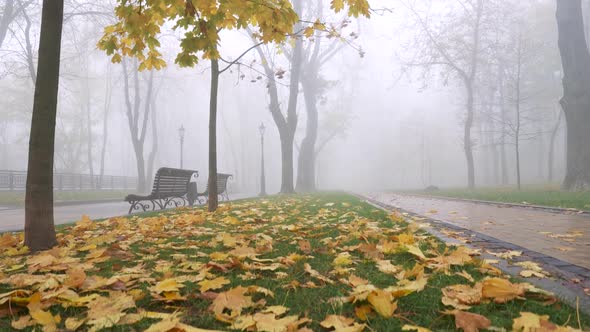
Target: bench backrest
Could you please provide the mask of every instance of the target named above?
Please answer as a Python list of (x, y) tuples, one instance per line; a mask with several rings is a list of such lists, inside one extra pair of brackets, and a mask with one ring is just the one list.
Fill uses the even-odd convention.
[(163, 167), (158, 170), (155, 176), (151, 195), (155, 197), (167, 197), (182, 196), (187, 193), (188, 184), (193, 176), (194, 175), (198, 176), (198, 171), (170, 168)]
[[(228, 179), (232, 177), (232, 175), (230, 174), (218, 173), (217, 176), (217, 193), (220, 194), (224, 193), (227, 189), (227, 185)], [(207, 183), (207, 189), (206, 191), (208, 194), (209, 190), (209, 183)]]

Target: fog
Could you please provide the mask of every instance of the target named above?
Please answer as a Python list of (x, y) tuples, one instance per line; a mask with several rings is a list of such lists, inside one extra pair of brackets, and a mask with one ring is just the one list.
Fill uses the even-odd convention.
[[(468, 186), (464, 136), (467, 96), (463, 79), (445, 61), (445, 55), (469, 68), (473, 15), (454, 1), (371, 0), (371, 18), (351, 18), (339, 37), (304, 38), (304, 49), (313, 48), (314, 41), (322, 43), (321, 50), (335, 50), (334, 55), (321, 65), (317, 104), (319, 114), (315, 166), (315, 183), (319, 190), (421, 189), (430, 186), (449, 188)], [(63, 33), (54, 172), (138, 176), (136, 155), (130, 133), (124, 74), (128, 77), (131, 110), (137, 100), (140, 133), (145, 115), (150, 75), (153, 85), (143, 145), (147, 181), (159, 167), (181, 167), (179, 127), (185, 128), (182, 168), (198, 170), (200, 183), (207, 179), (210, 72), (209, 62), (201, 61), (193, 68), (181, 68), (174, 64), (181, 32), (164, 29), (160, 42), (167, 67), (155, 72), (141, 71), (135, 81), (136, 60), (126, 58), (126, 73), (122, 63), (111, 63), (110, 57), (96, 47), (105, 26), (114, 23), (114, 3), (67, 0)], [(565, 121), (560, 117), (561, 65), (558, 49), (554, 1), (492, 1), (484, 1), (474, 86), (474, 120), (471, 131), (476, 186), (485, 187), (516, 185), (515, 136), (516, 103), (521, 107), (519, 135), (520, 165), (523, 185), (559, 185), (565, 174)], [(252, 50), (220, 77), (217, 146), (219, 172), (232, 174), (231, 191), (256, 194), (260, 189), (261, 148), (260, 123), (265, 124), (264, 149), (267, 192), (276, 194), (281, 188), (282, 163), (280, 134), (270, 111), (269, 80), (275, 81), (282, 113), (286, 116), (291, 74), (288, 56), (293, 45), (266, 45), (261, 48), (276, 75), (267, 77), (258, 51)], [(41, 3), (33, 0), (14, 16), (0, 49), (0, 170), (25, 171), (32, 109), (40, 25)], [(220, 54), (224, 60), (232, 61), (254, 44), (245, 30), (221, 32)], [(299, 154), (308, 124), (304, 89), (300, 85), (297, 107), (298, 120), (294, 143), (294, 183), (298, 175)], [(330, 13), (327, 0), (322, 21), (339, 25), (346, 15)], [(522, 93), (517, 101), (514, 75), (518, 62), (521, 68), (518, 84)], [(310, 9), (316, 1), (304, 0), (305, 18), (315, 21)], [(516, 62), (516, 45), (523, 45), (522, 61)], [(152, 168), (148, 158), (157, 143)], [(0, 13), (6, 10), (4, 0), (0, 1)], [(438, 53), (437, 46), (446, 50), (443, 57)], [(428, 38), (428, 33), (434, 34), (435, 45)], [(553, 143), (553, 163), (548, 160)]]

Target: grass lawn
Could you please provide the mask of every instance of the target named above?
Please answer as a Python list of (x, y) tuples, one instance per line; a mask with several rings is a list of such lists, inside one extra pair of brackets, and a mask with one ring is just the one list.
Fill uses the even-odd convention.
[(193, 329), (272, 331), (401, 331), (454, 331), (457, 325), (468, 331), (491, 326), (508, 329), (535, 326), (567, 325), (583, 329), (590, 328), (590, 319), (521, 280), (508, 279), (492, 266), (478, 259), (476, 254), (463, 247), (448, 247), (421, 230), (416, 223), (407, 224), (399, 214), (390, 215), (350, 196), (340, 193), (302, 196), (285, 196), (243, 201), (222, 205), (218, 212), (210, 214), (199, 208), (185, 208), (163, 213), (130, 218), (114, 218), (98, 222), (84, 220), (60, 229), (58, 235), (59, 247), (33, 256), (23, 255), (22, 234), (0, 236), (0, 331), (19, 328), (34, 330), (41, 325), (49, 331), (62, 329), (132, 331), (149, 329), (153, 331), (204, 331)]
[(507, 188), (502, 187), (498, 188), (485, 188), (472, 190), (462, 189), (443, 189), (439, 191), (413, 191), (408, 193), (423, 194), (437, 196), (481, 200), (536, 205), (567, 208), (572, 208), (582, 210), (590, 210), (590, 191), (580, 192), (564, 192), (554, 188), (526, 187), (519, 191), (513, 188)]
[[(131, 192), (112, 191), (103, 191), (54, 191), (54, 201), (65, 201), (69, 202), (80, 201), (98, 200), (117, 199), (123, 200), (125, 196)], [(8, 205), (23, 206), (25, 199), (25, 192), (6, 192), (0, 191), (0, 205)]]

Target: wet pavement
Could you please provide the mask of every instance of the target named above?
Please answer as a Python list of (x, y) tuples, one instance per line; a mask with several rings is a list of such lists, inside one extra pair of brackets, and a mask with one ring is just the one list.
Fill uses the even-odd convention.
[[(111, 202), (107, 203), (99, 203), (78, 205), (58, 206), (54, 206), (54, 219), (56, 225), (74, 222), (81, 219), (82, 215), (86, 214), (92, 219), (98, 219), (119, 216), (123, 216), (128, 214), (129, 204), (125, 202)], [(24, 208), (0, 207), (0, 233), (8, 231), (18, 231), (24, 228)], [(242, 199), (255, 196), (251, 194), (230, 194), (230, 199)]]
[(499, 205), (492, 205), (461, 201), (378, 192), (363, 195), (379, 202), (450, 224), (499, 239), (547, 256), (556, 258), (562, 261), (582, 267), (590, 270), (590, 216), (572, 213), (558, 213), (519, 207), (510, 207)]

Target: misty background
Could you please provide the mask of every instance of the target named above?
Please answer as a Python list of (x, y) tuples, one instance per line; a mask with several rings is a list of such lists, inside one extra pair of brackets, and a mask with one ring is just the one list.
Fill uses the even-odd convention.
[[(334, 56), (320, 67), (322, 86), (318, 105), (319, 117), (316, 168), (316, 184), (322, 190), (412, 189), (430, 186), (457, 187), (467, 186), (463, 131), (466, 97), (462, 83), (448, 67), (437, 65), (425, 32), (434, 32), (447, 49), (462, 62), (473, 14), (454, 7), (457, 1), (405, 1), (372, 0), (372, 19), (353, 19), (343, 30), (343, 40), (337, 43), (322, 38), (326, 46), (335, 48)], [(114, 22), (114, 3), (103, 1), (67, 0), (63, 34), (55, 160), (55, 172), (137, 176), (137, 163), (128, 122), (125, 75), (128, 81), (129, 100), (135, 105), (134, 92), (139, 91), (139, 124), (144, 120), (150, 76), (152, 85), (143, 151), (148, 178), (160, 167), (180, 167), (180, 126), (185, 128), (183, 168), (199, 170), (201, 183), (206, 181), (209, 90), (209, 66), (204, 61), (192, 69), (182, 69), (174, 64), (178, 35), (169, 29), (161, 40), (168, 65), (164, 70), (134, 74), (137, 64), (131, 59), (125, 60), (125, 65), (111, 63), (110, 58), (96, 47), (105, 26)], [(561, 64), (558, 51), (554, 1), (493, 1), (486, 2), (483, 15), (481, 50), (477, 55), (478, 73), (475, 79), (475, 117), (472, 132), (476, 185), (481, 186), (515, 185), (516, 181), (515, 149), (516, 103), (520, 105), (519, 149), (523, 184), (559, 184), (565, 173), (565, 125), (558, 102), (561, 95)], [(264, 123), (267, 192), (278, 192), (281, 184), (281, 148), (278, 131), (269, 110), (268, 79), (277, 82), (280, 104), (286, 105), (288, 97), (290, 64), (279, 45), (264, 48), (277, 75), (269, 78), (265, 73), (258, 53), (254, 49), (236, 66), (221, 76), (219, 92), (218, 139), (218, 171), (234, 175), (232, 191), (258, 192), (260, 178), (260, 124)], [(0, 49), (0, 170), (25, 170), (35, 79), (41, 8), (40, 1), (17, 0), (12, 4), (19, 8), (8, 28)], [(225, 59), (236, 58), (253, 44), (246, 32), (227, 32), (222, 36), (221, 53)], [(299, 148), (306, 131), (305, 97), (300, 92), (297, 109), (298, 119), (294, 153), (296, 177)], [(517, 67), (521, 69), (520, 84), (522, 92), (517, 102), (514, 74)], [(340, 24), (344, 18), (333, 13), (325, 21)], [(8, 0), (1, 0), (0, 13), (5, 13)]]

